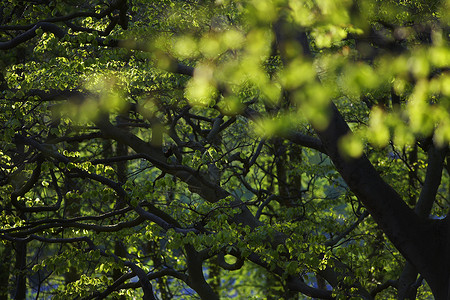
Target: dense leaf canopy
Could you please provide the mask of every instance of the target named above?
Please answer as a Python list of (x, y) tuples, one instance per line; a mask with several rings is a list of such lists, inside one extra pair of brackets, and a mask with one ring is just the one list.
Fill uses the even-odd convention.
[(141, 296), (145, 299), (393, 299), (449, 299), (450, 273), (450, 162), (447, 157), (450, 138), (450, 0), (360, 0), (179, 0), (35, 1), (0, 0), (0, 259), (0, 299), (134, 299)]

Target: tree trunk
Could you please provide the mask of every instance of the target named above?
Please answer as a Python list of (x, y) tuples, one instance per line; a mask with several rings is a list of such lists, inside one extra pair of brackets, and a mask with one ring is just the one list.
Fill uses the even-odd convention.
[[(331, 103), (329, 109), (331, 118), (327, 128), (323, 130), (316, 127), (316, 131), (335, 166), (351, 190), (360, 200), (386, 235), (403, 256), (421, 273), (431, 288), (437, 300), (447, 299), (450, 272), (448, 259), (449, 247), (448, 220), (428, 220), (421, 218), (409, 208), (397, 192), (383, 180), (368, 159), (364, 156), (354, 159), (344, 156), (338, 146), (343, 136), (351, 133), (350, 129), (335, 106)], [(426, 201), (425, 206), (429, 206), (430, 202)]]
[(25, 275), (26, 267), (26, 259), (27, 247), (27, 243), (22, 241), (18, 241), (15, 243), (16, 249), (16, 255), (15, 268), (18, 272), (16, 279), (16, 289), (14, 299), (17, 300), (26, 300), (26, 273)]

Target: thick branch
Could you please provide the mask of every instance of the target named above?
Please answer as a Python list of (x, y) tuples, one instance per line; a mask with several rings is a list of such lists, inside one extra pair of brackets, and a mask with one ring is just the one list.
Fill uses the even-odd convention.
[(91, 248), (95, 248), (94, 244), (93, 244), (92, 240), (87, 237), (64, 238), (47, 238), (35, 235), (31, 235), (25, 238), (13, 237), (9, 235), (5, 234), (1, 234), (3, 235), (0, 235), (0, 239), (11, 241), (28, 242), (34, 240), (35, 240), (47, 243), (73, 243), (86, 242), (90, 247)]
[(395, 287), (397, 286), (397, 282), (392, 280), (389, 280), (379, 285), (372, 291), (371, 290), (371, 295), (374, 297), (379, 293), (384, 290), (390, 287)]
[[(137, 152), (146, 155), (145, 157), (160, 170), (177, 177), (188, 185), (192, 192), (196, 193), (212, 204), (231, 195), (219, 186), (210, 182), (201, 174), (185, 166), (179, 165), (170, 165), (166, 163), (166, 158), (161, 148), (154, 147), (150, 144), (145, 142), (128, 131), (115, 127), (106, 119), (96, 121), (98, 126), (105, 136), (127, 145)], [(234, 223), (248, 225), (252, 228), (256, 228), (260, 224), (254, 217), (242, 201), (236, 199), (230, 202), (230, 206), (235, 206), (240, 208), (242, 212), (232, 217)]]
[(447, 149), (440, 149), (433, 145), (431, 145), (428, 151), (428, 163), (425, 180), (417, 203), (415, 209), (416, 214), (423, 218), (427, 218), (431, 212), (432, 206), (435, 200), (438, 188), (441, 182), (442, 172)]
[(38, 23), (30, 29), (25, 32), (6, 42), (0, 42), (0, 50), (8, 50), (13, 48), (35, 37), (36, 35), (36, 30), (40, 28), (44, 31), (53, 33), (56, 37), (60, 38), (64, 38), (65, 32), (61, 28), (54, 24), (46, 22)]
[[(51, 89), (47, 91), (43, 90), (36, 89), (32, 89), (27, 91), (23, 97), (18, 98), (20, 97), (5, 98), (5, 100), (13, 102), (23, 102), (30, 101), (32, 97), (37, 97), (38, 102), (47, 101), (54, 101), (65, 100), (73, 98), (85, 98), (87, 94), (86, 92), (81, 92), (77, 90), (63, 90)], [(14, 94), (18, 92), (18, 89), (10, 89), (8, 91)]]
[(236, 260), (236, 262), (232, 264), (229, 264), (225, 259), (225, 253), (226, 252), (222, 251), (217, 254), (217, 264), (222, 268), (226, 270), (237, 270), (241, 268), (244, 264), (245, 260), (240, 257), (240, 255), (235, 256)]
[[(383, 180), (365, 156), (355, 159), (351, 159), (343, 156), (338, 146), (342, 137), (350, 133), (350, 129), (335, 106), (331, 102), (330, 106), (331, 118), (328, 126), (325, 130), (315, 129), (325, 147), (326, 151), (339, 172), (350, 188), (361, 201), (372, 216), (403, 256), (414, 265), (425, 277), (431, 279), (441, 267), (436, 259), (440, 252), (438, 232), (436, 230), (437, 222), (426, 222), (421, 220), (405, 203), (394, 189)], [(432, 287), (435, 282), (428, 281)]]
[(135, 264), (131, 262), (125, 262), (125, 265), (131, 268), (133, 272), (134, 273), (138, 276), (140, 285), (141, 285), (144, 294), (143, 299), (146, 300), (156, 300), (156, 299), (154, 295), (152, 286), (150, 282), (147, 277), (147, 274), (139, 267)]
[(190, 232), (196, 233), (200, 233), (197, 229), (193, 228), (188, 228), (188, 229), (176, 227), (176, 226), (167, 222), (160, 217), (156, 215), (146, 211), (139, 205), (135, 206), (135, 211), (142, 217), (155, 223), (165, 230), (174, 229), (176, 233), (177, 232), (179, 233), (186, 234)]
[(28, 222), (26, 226), (16, 227), (8, 229), (2, 229), (2, 232), (12, 232), (20, 230), (26, 230), (42, 224), (63, 223), (71, 223), (83, 221), (88, 221), (90, 220), (95, 221), (99, 221), (119, 215), (123, 215), (133, 209), (131, 207), (127, 207), (122, 209), (109, 212), (96, 216), (89, 216), (77, 217), (69, 219), (45, 219), (37, 221), (32, 222)]
[(210, 300), (219, 299), (219, 296), (215, 293), (211, 287), (206, 281), (203, 274), (203, 262), (202, 258), (194, 248), (194, 247), (190, 245), (186, 245), (185, 248), (188, 269), (189, 275), (188, 281), (190, 286), (197, 292), (202, 299), (206, 300)]
[[(309, 148), (314, 149), (325, 154), (326, 154), (325, 148), (324, 148), (322, 143), (319, 139), (301, 133), (295, 130), (292, 130), (285, 133), (281, 133), (279, 137), (285, 138), (295, 144)], [(263, 117), (260, 113), (249, 107), (246, 107), (243, 113), (244, 116), (254, 121), (263, 118)]]
[[(432, 207), (436, 197), (437, 191), (441, 181), (443, 166), (447, 150), (446, 148), (440, 149), (433, 144), (431, 144), (428, 150), (428, 163), (425, 180), (417, 203), (415, 209), (416, 214), (422, 218), (427, 218), (431, 212)], [(415, 282), (418, 274), (416, 268), (407, 261), (398, 281), (398, 289), (399, 299), (414, 298), (417, 290), (413, 288)]]

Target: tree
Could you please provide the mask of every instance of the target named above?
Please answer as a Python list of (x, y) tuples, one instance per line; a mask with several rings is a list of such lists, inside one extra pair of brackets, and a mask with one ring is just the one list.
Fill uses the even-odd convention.
[(450, 171), (447, 155), (450, 136), (449, 111), (449, 1), (310, 1), (290, 0), (268, 1), (158, 1), (146, 0), (76, 1), (0, 1), (1, 105), (1, 252), (2, 299), (40, 297), (95, 299), (141, 296), (145, 299), (201, 298), (340, 299), (428, 298), (448, 299), (450, 283), (450, 229), (449, 225)]

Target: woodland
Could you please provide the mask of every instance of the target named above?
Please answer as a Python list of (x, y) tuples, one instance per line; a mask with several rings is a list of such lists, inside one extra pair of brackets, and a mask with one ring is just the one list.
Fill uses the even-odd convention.
[(15, 299), (335, 299), (450, 299), (450, 10), (450, 0), (0, 0), (0, 300)]

